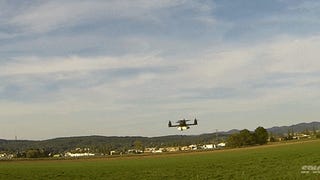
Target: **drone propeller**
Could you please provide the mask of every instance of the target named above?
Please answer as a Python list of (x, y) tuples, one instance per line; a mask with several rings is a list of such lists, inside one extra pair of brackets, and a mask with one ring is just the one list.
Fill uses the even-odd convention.
[(169, 121), (168, 126), (169, 127), (173, 126), (172, 125), (171, 121)]
[(194, 121), (194, 125), (197, 125), (198, 123), (198, 121), (195, 117)]

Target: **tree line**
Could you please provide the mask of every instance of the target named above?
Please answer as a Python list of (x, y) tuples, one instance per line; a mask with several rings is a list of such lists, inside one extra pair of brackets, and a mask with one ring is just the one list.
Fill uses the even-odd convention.
[(268, 133), (266, 129), (262, 127), (259, 127), (255, 129), (254, 132), (250, 132), (248, 129), (244, 129), (237, 133), (235, 133), (231, 135), (227, 138), (227, 146), (230, 147), (241, 147), (255, 145), (262, 145), (267, 143), (268, 137)]

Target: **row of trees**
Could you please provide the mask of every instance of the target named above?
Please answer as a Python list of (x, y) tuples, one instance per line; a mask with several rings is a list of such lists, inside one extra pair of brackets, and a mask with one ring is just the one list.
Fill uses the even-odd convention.
[(251, 132), (247, 129), (242, 130), (238, 133), (235, 133), (229, 136), (227, 140), (227, 145), (230, 147), (240, 147), (254, 145), (260, 144), (258, 145), (266, 144), (268, 139), (268, 133), (266, 129), (262, 127), (257, 127), (254, 132)]
[(43, 149), (29, 149), (29, 150), (22, 152), (18, 152), (16, 155), (17, 158), (40, 158), (49, 157), (50, 152)]

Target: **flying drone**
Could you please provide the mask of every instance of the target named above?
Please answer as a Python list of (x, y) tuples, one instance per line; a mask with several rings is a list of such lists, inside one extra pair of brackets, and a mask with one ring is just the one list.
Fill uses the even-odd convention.
[(179, 123), (175, 125), (172, 125), (171, 121), (169, 121), (168, 126), (169, 127), (177, 127), (177, 129), (181, 131), (186, 130), (190, 128), (189, 126), (197, 125), (198, 123), (197, 124), (197, 120), (195, 117), (194, 122), (195, 123), (189, 123), (189, 124), (186, 122), (191, 120), (183, 119), (178, 121), (175, 123)]

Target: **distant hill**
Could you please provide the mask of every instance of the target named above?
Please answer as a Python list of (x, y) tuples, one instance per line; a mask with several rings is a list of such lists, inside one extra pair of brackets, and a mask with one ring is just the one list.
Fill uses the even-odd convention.
[[(218, 132), (218, 137), (216, 133), (209, 133), (198, 135), (175, 135), (156, 137), (127, 136), (123, 137), (113, 136), (109, 137), (103, 136), (90, 136), (68, 137), (57, 138), (39, 141), (23, 140), (6, 140), (0, 139), (0, 151), (12, 151), (10, 152), (24, 151), (28, 149), (45, 149), (51, 152), (63, 152), (68, 151), (74, 149), (78, 147), (88, 147), (91, 149), (120, 150), (130, 149), (134, 148), (134, 143), (137, 141), (141, 142), (145, 147), (150, 147), (181, 146), (193, 144), (198, 144), (211, 143), (224, 140), (231, 134), (239, 132), (239, 130), (234, 129), (226, 132)], [(275, 135), (281, 135), (285, 134), (293, 129), (294, 132), (301, 132), (307, 130), (312, 131), (314, 127), (317, 131), (320, 127), (320, 122), (312, 122), (310, 123), (302, 123), (290, 126), (285, 126), (268, 128), (267, 131), (271, 132)]]
[[(289, 126), (277, 126), (269, 128), (267, 128), (267, 131), (270, 132), (275, 135), (283, 135), (288, 133), (288, 130), (292, 130), (295, 132), (302, 132), (306, 130), (313, 131), (313, 129), (319, 130), (320, 128), (320, 122), (311, 122), (309, 123), (301, 123)], [(239, 132), (241, 130), (235, 129), (230, 130), (225, 132), (219, 132), (222, 133), (227, 134), (231, 134)]]
[(320, 129), (320, 122), (313, 122), (309, 123), (301, 123), (289, 126), (283, 126), (279, 127), (277, 126), (270, 128), (266, 129), (269, 131), (267, 132), (272, 132), (274, 134), (285, 134), (289, 131), (287, 130), (293, 130), (295, 132), (302, 132), (306, 130), (313, 131), (313, 129), (317, 130)]
[(226, 132), (224, 132), (222, 133), (229, 134), (233, 134), (238, 132), (241, 131), (237, 129), (233, 129)]
[[(10, 152), (23, 151), (29, 149), (45, 149), (51, 152), (63, 152), (71, 150), (79, 147), (81, 148), (88, 147), (91, 149), (95, 149), (122, 150), (133, 149), (136, 141), (140, 142), (146, 147), (158, 147), (181, 146), (193, 144), (211, 143), (216, 140), (216, 136), (213, 132), (208, 134), (196, 135), (176, 135), (156, 137), (141, 137), (137, 136), (133, 137), (129, 136), (123, 137), (89, 136), (67, 137), (51, 139), (47, 140), (40, 141), (18, 140), (0, 140), (0, 151), (12, 151)], [(225, 135), (219, 135), (219, 138), (225, 138)]]

